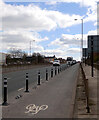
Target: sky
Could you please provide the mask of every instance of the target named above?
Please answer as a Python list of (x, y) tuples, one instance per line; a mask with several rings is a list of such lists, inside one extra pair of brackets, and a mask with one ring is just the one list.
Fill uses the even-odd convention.
[(0, 52), (4, 52), (7, 53), (12, 49), (21, 49), (21, 50), (26, 52), (26, 53), (30, 54), (30, 42), (31, 44), (31, 53), (36, 52), (38, 52), (42, 54), (42, 55), (51, 56), (55, 55), (57, 58), (61, 57), (66, 59), (68, 56), (72, 56), (74, 59), (79, 60), (81, 59), (81, 53), (82, 25), (82, 20), (80, 19), (83, 19), (83, 47), (87, 47), (87, 39), (88, 35), (96, 35), (97, 33), (97, 4), (98, 0), (59, 0), (61, 1), (57, 0), (52, 1), (52, 0), (47, 1), (33, 0), (33, 2), (32, 2), (28, 0), (16, 0), (16, 2), (9, 0), (2, 1), (0, 0), (0, 12), (0, 42), (2, 44), (0, 47)]

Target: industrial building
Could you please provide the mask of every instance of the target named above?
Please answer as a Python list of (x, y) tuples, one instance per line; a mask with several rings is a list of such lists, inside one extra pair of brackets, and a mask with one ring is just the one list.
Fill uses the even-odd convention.
[(99, 35), (89, 35), (88, 38), (88, 53), (90, 56), (91, 52), (91, 41), (93, 41), (93, 50), (94, 54), (99, 53)]
[(83, 58), (87, 57), (85, 58), (91, 58), (91, 51), (92, 53), (91, 49), (92, 51), (91, 47), (93, 46), (93, 53), (94, 61), (97, 61), (99, 58), (99, 35), (89, 35), (88, 38), (87, 44), (88, 48), (83, 48)]

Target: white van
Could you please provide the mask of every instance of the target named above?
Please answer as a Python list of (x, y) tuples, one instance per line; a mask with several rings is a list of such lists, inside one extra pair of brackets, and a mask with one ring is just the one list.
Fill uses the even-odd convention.
[(54, 66), (60, 66), (60, 60), (54, 60), (53, 65)]
[(72, 65), (73, 63), (73, 57), (67, 57), (67, 65)]

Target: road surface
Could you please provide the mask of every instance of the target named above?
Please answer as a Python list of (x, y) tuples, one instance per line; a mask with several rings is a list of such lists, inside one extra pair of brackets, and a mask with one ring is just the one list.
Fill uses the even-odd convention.
[[(30, 74), (29, 75), (29, 84), (35, 84), (33, 85), (37, 84), (38, 75), (38, 71), (40, 70), (41, 78), (42, 82), (45, 82), (46, 69), (48, 69), (48, 74), (50, 78), (51, 74), (51, 68), (55, 69), (55, 67), (51, 66), (47, 66), (45, 67), (35, 68), (24, 70), (17, 71), (6, 73), (3, 74), (3, 79), (1, 80), (4, 80), (4, 77), (7, 77), (8, 79), (8, 94), (13, 93), (11, 92), (17, 91), (25, 87), (26, 73)], [(63, 64), (60, 66), (64, 66), (67, 64)], [(2, 82), (3, 85), (3, 81)]]
[[(37, 87), (37, 89), (33, 90), (29, 93), (28, 94), (24, 93), (25, 95), (21, 98), (20, 99), (13, 102), (7, 107), (3, 107), (3, 117), (8, 118), (69, 118), (73, 116), (70, 116), (71, 108), (72, 97), (74, 92), (73, 92), (75, 84), (75, 82), (77, 79), (79, 68), (79, 63), (68, 68), (67, 69), (56, 76), (54, 77), (44, 84), (41, 84), (43, 85)], [(30, 112), (27, 108), (26, 110), (26, 107), (31, 104), (34, 104), (35, 108), (33, 109), (31, 107)], [(44, 110), (40, 109), (38, 110), (42, 105), (46, 105), (47, 108)], [(34, 114), (35, 110), (38, 112)], [(32, 111), (34, 110), (34, 112)]]

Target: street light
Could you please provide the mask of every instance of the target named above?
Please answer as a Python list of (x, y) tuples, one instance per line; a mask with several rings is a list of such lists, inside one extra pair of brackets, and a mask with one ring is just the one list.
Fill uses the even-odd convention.
[[(81, 29), (82, 33), (81, 45), (82, 53), (81, 61), (83, 62), (83, 19), (80, 19), (82, 21), (82, 25)], [(74, 19), (76, 22), (78, 19)]]
[(30, 57), (31, 55), (31, 43), (34, 42), (35, 42), (35, 40), (31, 40), (33, 41), (30, 41)]

